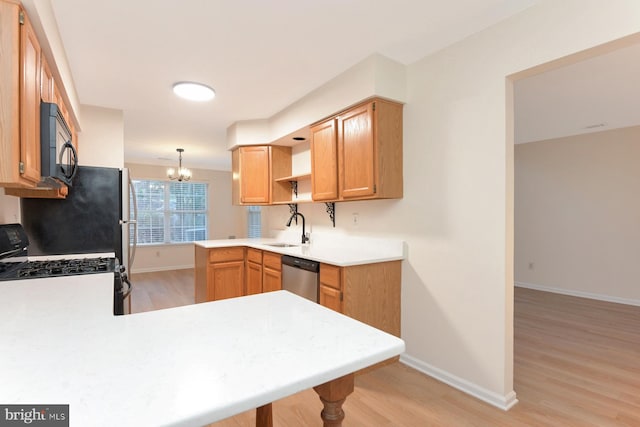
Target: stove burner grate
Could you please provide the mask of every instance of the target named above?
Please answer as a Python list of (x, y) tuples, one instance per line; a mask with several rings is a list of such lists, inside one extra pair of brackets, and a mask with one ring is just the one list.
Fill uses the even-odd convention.
[(83, 259), (64, 259), (41, 261), (30, 261), (21, 263), (19, 267), (13, 272), (12, 276), (19, 279), (52, 277), (110, 272), (114, 272), (116, 268), (115, 263), (115, 258), (85, 258)]

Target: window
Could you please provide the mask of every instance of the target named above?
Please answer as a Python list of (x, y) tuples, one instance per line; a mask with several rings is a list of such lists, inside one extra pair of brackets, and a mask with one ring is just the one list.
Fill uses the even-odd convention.
[(247, 206), (247, 216), (248, 214), (247, 225), (248, 228), (247, 233), (248, 238), (257, 238), (261, 237), (261, 206)]
[[(208, 185), (204, 183), (158, 181), (154, 180), (133, 180), (137, 203), (137, 241), (139, 245), (152, 244), (175, 243), (188, 242), (207, 239), (208, 195)], [(133, 200), (130, 205), (133, 211)]]

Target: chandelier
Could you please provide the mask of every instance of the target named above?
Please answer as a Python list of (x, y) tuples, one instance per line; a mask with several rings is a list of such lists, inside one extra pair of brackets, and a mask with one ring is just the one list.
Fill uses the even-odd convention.
[(185, 150), (181, 148), (177, 148), (176, 150), (179, 154), (179, 166), (176, 175), (176, 170), (173, 168), (167, 168), (167, 177), (172, 180), (178, 180), (179, 182), (184, 181), (189, 181), (192, 175), (190, 170), (182, 167), (182, 154)]

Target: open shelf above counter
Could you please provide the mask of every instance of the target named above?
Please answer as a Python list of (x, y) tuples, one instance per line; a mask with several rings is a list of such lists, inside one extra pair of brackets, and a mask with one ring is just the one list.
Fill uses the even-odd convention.
[(287, 176), (289, 177), (276, 178), (275, 181), (278, 182), (296, 182), (306, 180), (310, 180), (311, 178), (311, 174), (309, 173), (307, 174), (297, 175)]
[(275, 184), (283, 188), (282, 195), (285, 191), (291, 196), (286, 200), (273, 200), (272, 204), (308, 203), (313, 202), (311, 195), (310, 189), (311, 173), (305, 174), (293, 175), (274, 179)]

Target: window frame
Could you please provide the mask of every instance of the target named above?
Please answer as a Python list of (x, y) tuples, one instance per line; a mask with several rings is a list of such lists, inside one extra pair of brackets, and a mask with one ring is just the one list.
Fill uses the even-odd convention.
[[(149, 185), (157, 184), (162, 186), (162, 209), (157, 211), (151, 210), (141, 210), (139, 200), (137, 201), (138, 209), (138, 225), (136, 228), (137, 236), (137, 245), (147, 247), (156, 246), (179, 245), (188, 245), (195, 241), (207, 240), (209, 233), (209, 182), (197, 181), (181, 182), (181, 184), (192, 185), (204, 185), (204, 210), (195, 209), (183, 210), (171, 209), (171, 192), (172, 184), (177, 184), (177, 181), (158, 179), (140, 179), (136, 178), (131, 180), (136, 190), (136, 197), (140, 198), (140, 192), (137, 184), (143, 182)], [(203, 215), (204, 219), (204, 227), (197, 227), (204, 229), (204, 238), (195, 240), (172, 241), (172, 228), (176, 227), (172, 223), (172, 216), (175, 214), (186, 214)], [(162, 229), (163, 241), (154, 241), (147, 243), (141, 243), (140, 234), (140, 217), (142, 213), (148, 213), (152, 214), (162, 212)], [(160, 229), (152, 224), (151, 233), (153, 236), (153, 229)], [(130, 203), (130, 209), (133, 209), (133, 203)], [(133, 242), (132, 234), (129, 241)], [(133, 218), (133, 211), (131, 215)]]

